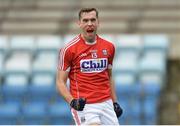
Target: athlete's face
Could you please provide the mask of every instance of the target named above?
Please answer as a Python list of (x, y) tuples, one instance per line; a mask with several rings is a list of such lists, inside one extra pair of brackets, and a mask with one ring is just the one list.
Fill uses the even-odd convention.
[(78, 23), (80, 27), (82, 30), (82, 34), (84, 39), (88, 42), (94, 42), (95, 40), (97, 28), (99, 26), (99, 22), (97, 17), (96, 16), (96, 12), (94, 11), (90, 11), (92, 12), (85, 12), (81, 14), (81, 18), (80, 18)]

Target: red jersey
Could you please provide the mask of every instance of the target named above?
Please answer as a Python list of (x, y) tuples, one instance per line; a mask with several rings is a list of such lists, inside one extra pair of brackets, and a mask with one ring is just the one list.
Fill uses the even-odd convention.
[(61, 70), (65, 71), (69, 71), (70, 87), (70, 92), (74, 98), (86, 98), (88, 104), (89, 103), (95, 103), (102, 102), (106, 100), (111, 98), (110, 86), (110, 82), (108, 74), (108, 69), (111, 69), (115, 51), (115, 48), (113, 44), (101, 38), (97, 35), (95, 43), (91, 44), (86, 43), (83, 38), (79, 35), (76, 37), (63, 48), (60, 51), (58, 69)]

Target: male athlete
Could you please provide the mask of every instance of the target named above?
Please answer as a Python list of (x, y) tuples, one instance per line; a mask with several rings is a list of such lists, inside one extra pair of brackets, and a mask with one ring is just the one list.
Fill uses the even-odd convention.
[[(117, 98), (115, 92), (114, 86), (114, 82), (112, 78), (112, 65), (115, 52), (115, 48), (113, 44), (103, 39), (96, 34), (97, 29), (99, 25), (98, 15), (98, 11), (94, 8), (82, 8), (79, 13), (79, 19), (78, 23), (80, 28), (82, 32), (70, 42), (66, 46), (60, 50), (57, 77), (57, 87), (59, 91), (64, 98), (69, 104), (71, 107), (71, 111), (76, 124), (77, 125), (119, 125), (117, 117), (120, 117), (122, 113), (122, 110), (120, 106), (117, 102)], [(66, 85), (67, 78), (71, 79), (70, 80), (70, 93)]]

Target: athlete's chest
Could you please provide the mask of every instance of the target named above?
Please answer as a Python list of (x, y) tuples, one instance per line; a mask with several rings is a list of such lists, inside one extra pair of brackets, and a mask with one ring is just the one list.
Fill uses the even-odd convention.
[(83, 46), (85, 45), (78, 46), (74, 49), (73, 54), (73, 59), (76, 61), (78, 61), (86, 59), (95, 59), (104, 58), (108, 58), (111, 54), (111, 52), (109, 48), (107, 47), (109, 46), (102, 46), (98, 44), (90, 46)]
[(89, 73), (100, 72), (106, 69), (108, 65), (108, 59), (110, 58), (111, 54), (111, 52), (108, 46), (96, 44), (97, 45), (87, 46), (78, 46), (74, 49), (73, 58), (73, 66), (76, 66), (76, 68), (80, 69), (81, 72), (85, 73)]

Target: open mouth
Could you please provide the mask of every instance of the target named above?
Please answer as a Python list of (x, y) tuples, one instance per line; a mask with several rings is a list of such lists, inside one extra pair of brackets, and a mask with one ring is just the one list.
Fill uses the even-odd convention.
[(89, 33), (93, 33), (94, 31), (94, 29), (87, 29), (86, 32)]

